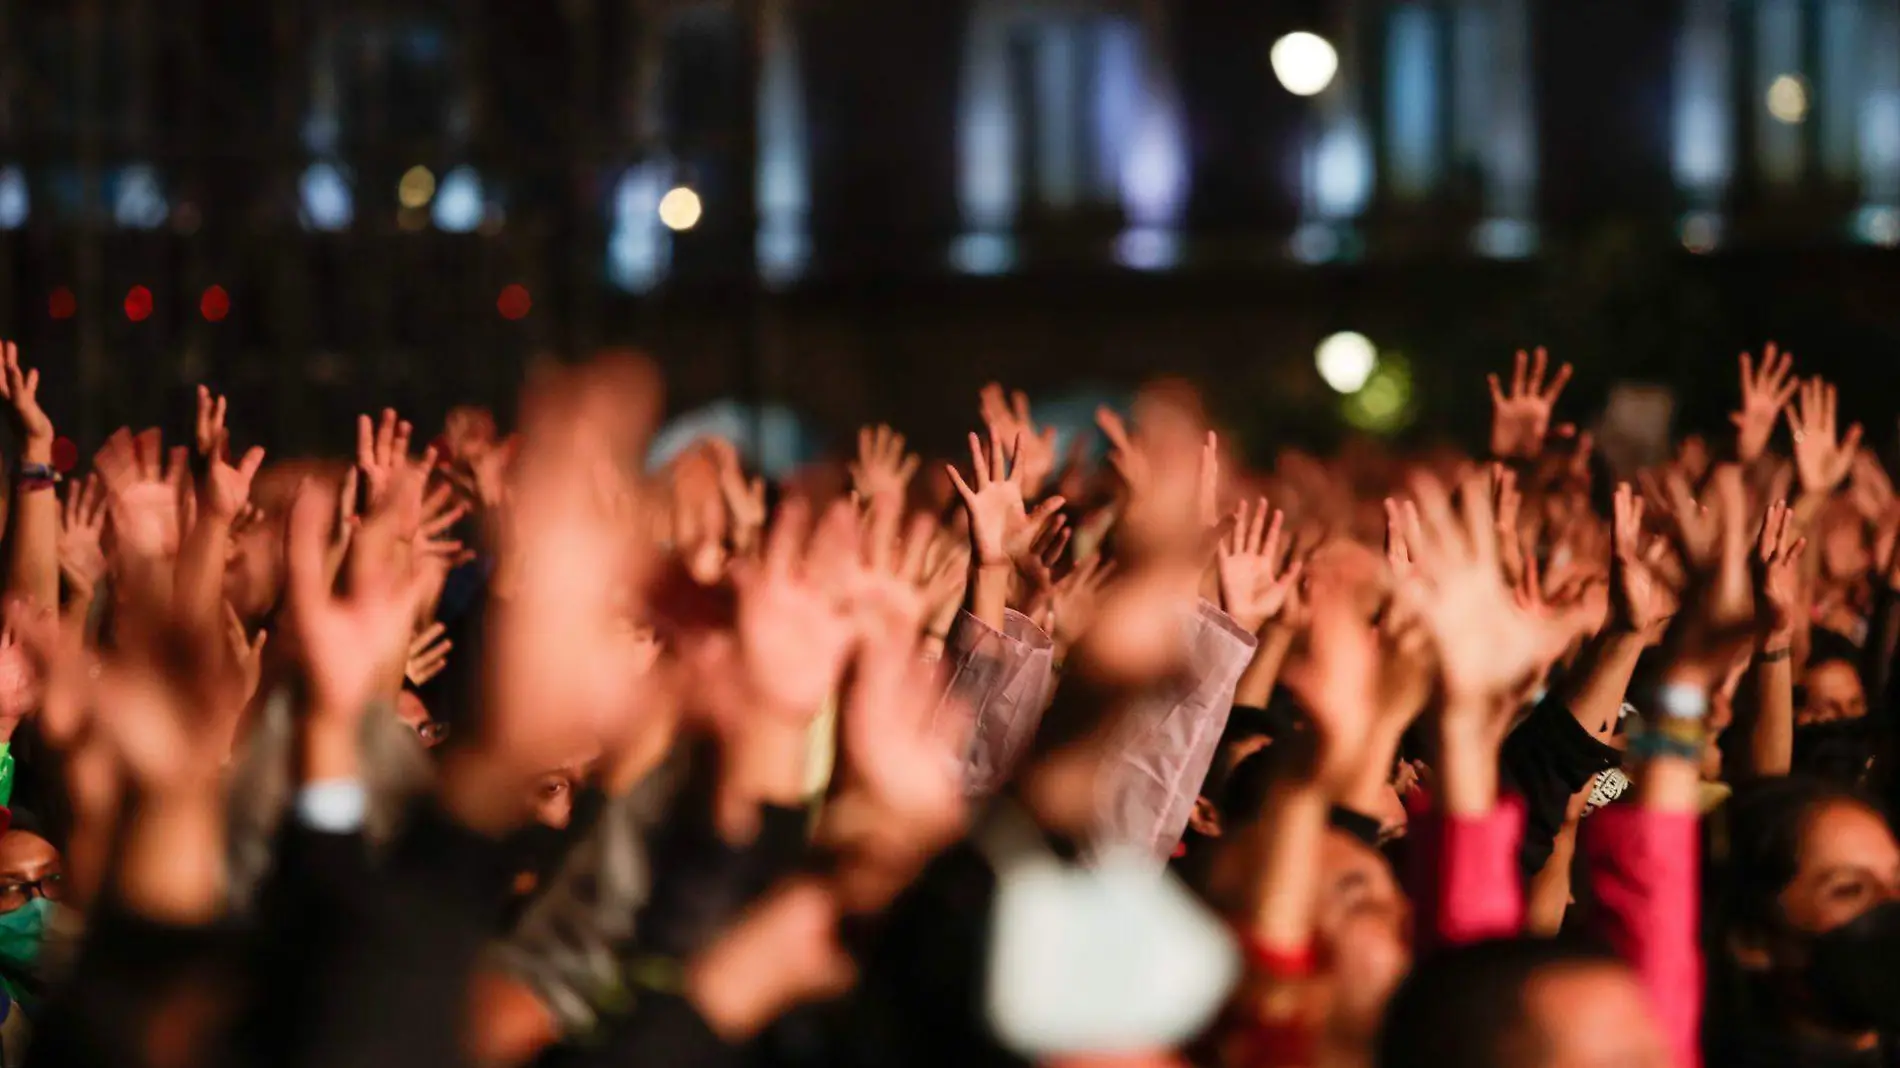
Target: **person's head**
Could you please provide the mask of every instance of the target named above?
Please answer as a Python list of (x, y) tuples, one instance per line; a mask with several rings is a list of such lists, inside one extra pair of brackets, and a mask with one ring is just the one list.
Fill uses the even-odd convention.
[(1768, 981), (1774, 1008), (1790, 1015), (1795, 1022), (1845, 1034), (1895, 1028), (1897, 1005), (1871, 1012), (1860, 996), (1878, 989), (1878, 977), (1894, 971), (1896, 918), (1900, 916), (1900, 846), (1883, 815), (1852, 792), (1821, 781), (1795, 777), (1744, 792), (1730, 802), (1726, 814), (1727, 867), (1713, 873), (1725, 891), (1725, 948), (1739, 967)]
[(60, 854), (50, 841), (34, 831), (13, 825), (0, 838), (0, 971), (16, 980), (29, 980), (37, 974), (55, 907), (66, 897)]
[[(1369, 1045), (1387, 997), (1410, 963), (1410, 907), (1385, 856), (1370, 842), (1337, 821), (1322, 839), (1318, 867), (1319, 894), (1315, 919), (1316, 951), (1326, 963), (1325, 982), (1311, 988), (1331, 1041), (1350, 1045)], [(1216, 908), (1233, 908), (1250, 897), (1250, 881), (1258, 877), (1259, 861), (1252, 837), (1244, 832), (1265, 813), (1271, 784), (1283, 765), (1271, 747), (1241, 760), (1229, 777), (1221, 819), (1227, 831), (1217, 840), (1200, 889)]]
[(1845, 659), (1826, 659), (1810, 665), (1804, 676), (1804, 698), (1797, 712), (1796, 723), (1800, 726), (1860, 719), (1867, 714), (1867, 701), (1860, 675), (1853, 664)]
[(1512, 937), (1444, 950), (1421, 962), (1399, 986), (1389, 1002), (1378, 1041), (1376, 1064), (1381, 1068), (1598, 1068), (1662, 1068), (1670, 1063), (1670, 1054), (1637, 978), (1625, 964), (1603, 951), (1559, 940)]

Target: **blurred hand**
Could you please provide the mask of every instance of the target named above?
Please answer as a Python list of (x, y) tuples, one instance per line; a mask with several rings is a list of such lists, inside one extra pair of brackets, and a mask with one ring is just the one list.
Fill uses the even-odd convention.
[(1510, 390), (1505, 393), (1496, 374), (1487, 376), (1493, 403), (1491, 449), (1493, 456), (1500, 458), (1534, 458), (1541, 454), (1549, 429), (1555, 402), (1571, 378), (1573, 368), (1567, 363), (1561, 364), (1546, 387), (1547, 353), (1541, 346), (1534, 350), (1534, 364), (1522, 349), (1516, 353), (1514, 372)]
[(1792, 377), (1792, 355), (1778, 350), (1773, 341), (1766, 343), (1759, 370), (1753, 365), (1750, 354), (1745, 352), (1740, 355), (1741, 407), (1729, 417), (1737, 429), (1737, 457), (1744, 464), (1751, 464), (1765, 452), (1776, 423), (1799, 387), (1800, 381)]
[(1837, 424), (1838, 392), (1835, 386), (1816, 376), (1800, 384), (1797, 403), (1788, 410), (1788, 420), (1792, 433), (1794, 458), (1803, 494), (1824, 496), (1832, 493), (1846, 478), (1853, 465), (1862, 435), (1859, 424), (1850, 425), (1844, 436), (1839, 436)]
[(1038, 432), (1031, 417), (1028, 397), (1022, 390), (1009, 393), (1007, 400), (1000, 384), (991, 382), (980, 393), (981, 415), (990, 438), (995, 441), (1016, 442), (1016, 463), (1020, 465), (1023, 475), (1021, 482), (1027, 498), (1039, 494), (1054, 470), (1056, 430), (1050, 426)]
[(1806, 539), (1795, 536), (1793, 511), (1781, 500), (1770, 504), (1760, 535), (1756, 557), (1755, 579), (1757, 624), (1764, 638), (1778, 646), (1792, 640), (1803, 616), (1802, 581), (1799, 564), (1807, 545)]
[(768, 517), (766, 501), (765, 483), (762, 477), (746, 478), (736, 450), (730, 441), (716, 437), (710, 442), (718, 470), (719, 488), (730, 516), (730, 540), (733, 554), (741, 557), (753, 554), (759, 546), (759, 539)]
[(254, 636), (250, 635), (234, 607), (227, 601), (224, 605), (224, 627), (225, 647), (235, 704), (241, 708), (249, 705), (260, 684), (263, 665), (262, 653), (268, 638), (268, 631), (260, 628)]
[(1093, 625), (1104, 587), (1116, 571), (1113, 562), (1104, 563), (1100, 555), (1092, 553), (1078, 562), (1069, 572), (1056, 582), (1053, 592), (1050, 613), (1053, 617), (1053, 637), (1057, 661), (1062, 660), (1080, 637)]
[(225, 425), (226, 399), (222, 396), (215, 396), (202, 384), (198, 388), (195, 433), (199, 457), (205, 465), (205, 478), (198, 491), (201, 507), (207, 517), (233, 521), (247, 504), (252, 483), (265, 458), (265, 450), (255, 446), (247, 450), (235, 468), (229, 462), (229, 435)]
[(37, 398), (39, 375), (37, 369), (23, 371), (20, 365), (17, 346), (13, 341), (0, 342), (0, 394), (9, 404), (11, 416), (21, 436), (21, 460), (34, 463), (50, 463), (55, 432), (52, 422), (41, 407)]
[(1047, 617), (1052, 610), (1055, 584), (1054, 573), (1071, 540), (1072, 530), (1067, 527), (1065, 518), (1060, 512), (1050, 512), (1034, 530), (1026, 532), (1033, 535), (1027, 545), (1018, 540), (1011, 545), (1011, 554), (1021, 589), (1017, 599), (1022, 611), (1048, 630), (1054, 625)]
[(151, 428), (135, 436), (123, 427), (108, 438), (93, 461), (105, 487), (116, 545), (122, 556), (142, 560), (171, 559), (177, 553), (185, 520), (181, 503), (191, 496), (182, 491), (186, 483), (182, 454), (166, 457), (159, 431)]
[(384, 408), (378, 421), (373, 423), (368, 415), (359, 415), (357, 425), (357, 466), (361, 470), (367, 493), (369, 510), (373, 512), (379, 509), (398, 470), (410, 464), (409, 449), (413, 428), (409, 421), (399, 419), (394, 409)]
[(867, 508), (875, 506), (894, 506), (901, 512), (908, 488), (920, 462), (918, 457), (905, 451), (905, 437), (888, 426), (881, 424), (875, 427), (862, 427), (859, 432), (857, 460), (849, 466), (853, 488)]
[(88, 600), (107, 570), (107, 561), (101, 544), (106, 521), (107, 500), (104, 485), (96, 473), (81, 481), (69, 483), (60, 519), (56, 550), (60, 571), (72, 590), (76, 600)]
[(409, 644), (404, 674), (407, 681), (412, 686), (421, 687), (445, 670), (448, 655), (453, 647), (453, 642), (445, 636), (446, 626), (440, 622), (434, 622), (416, 634)]
[(1610, 585), (1611, 622), (1618, 630), (1646, 635), (1652, 642), (1660, 637), (1661, 630), (1675, 610), (1672, 596), (1646, 560), (1642, 544), (1643, 499), (1634, 493), (1628, 482), (1618, 484), (1613, 501), (1612, 547)]
[(1244, 498), (1234, 511), (1233, 522), (1217, 549), (1216, 566), (1223, 608), (1246, 632), (1256, 634), (1284, 609), (1290, 592), (1298, 582), (1303, 567), (1299, 561), (1288, 561), (1283, 554), (1282, 541), (1284, 514), (1278, 510), (1270, 510), (1264, 497), (1251, 506)]
[(814, 717), (836, 688), (856, 633), (849, 596), (860, 553), (858, 522), (848, 502), (833, 504), (812, 531), (810, 503), (795, 499), (784, 504), (771, 527), (762, 560), (742, 562), (732, 573), (737, 594), (736, 633), (745, 676), (759, 708), (798, 723)]

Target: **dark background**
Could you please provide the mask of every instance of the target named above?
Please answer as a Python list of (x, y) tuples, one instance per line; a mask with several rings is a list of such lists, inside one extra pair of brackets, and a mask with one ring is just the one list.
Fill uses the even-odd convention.
[[(1900, 55), (1900, 0), (1361, 0), (1331, 3), (799, 0), (675, 4), (642, 0), (79, 0), (0, 3), (0, 176), (12, 167), (27, 205), (0, 233), (0, 326), (45, 373), (49, 409), (84, 447), (121, 422), (182, 424), (191, 386), (204, 379), (231, 394), (237, 434), (282, 450), (342, 447), (355, 411), (394, 402), (427, 427), (453, 402), (508, 403), (526, 365), (628, 343), (649, 349), (667, 368), (673, 412), (729, 396), (783, 401), (839, 440), (863, 419), (891, 420), (942, 448), (970, 423), (977, 386), (996, 375), (1043, 398), (1172, 371), (1207, 385), (1211, 407), (1256, 447), (1283, 438), (1326, 444), (1343, 432), (1338, 400), (1312, 369), (1317, 339), (1350, 327), (1409, 360), (1416, 394), (1407, 436), (1482, 434), (1484, 370), (1505, 366), (1514, 347), (1541, 342), (1579, 366), (1566, 414), (1586, 418), (1616, 381), (1639, 378), (1675, 388), (1681, 427), (1717, 429), (1734, 399), (1734, 354), (1772, 337), (1842, 384), (1845, 410), (1886, 443), (1900, 381), (1898, 234), (1857, 225), (1900, 178), (1866, 162), (1869, 143), (1900, 142), (1900, 107), (1882, 112), (1885, 62)], [(1166, 271), (1132, 271), (1110, 254), (1131, 213), (1113, 192), (1046, 204), (1028, 162), (1013, 175), (1015, 267), (988, 278), (958, 272), (948, 252), (973, 225), (959, 206), (959, 104), (978, 7), (1012, 23), (1015, 143), (1029, 146), (1051, 117), (1030, 101), (1041, 28), (1131, 27), (1172, 90), (1187, 176), (1171, 223), (1179, 260)], [(1467, 18), (1495, 27), (1513, 9), (1524, 21), (1522, 78), (1487, 93), (1528, 102), (1535, 144), (1528, 204), (1511, 216), (1536, 228), (1535, 251), (1508, 260), (1475, 252), (1474, 234), (1495, 211), (1481, 166), (1447, 149), (1425, 191), (1395, 189), (1389, 162), (1393, 25), (1422, 16), (1437, 28), (1426, 69), (1436, 139), (1455, 141), (1458, 79), (1497, 70), (1496, 42), (1460, 52), (1453, 28)], [(1347, 217), (1323, 220), (1339, 254), (1304, 264), (1288, 248), (1311, 207), (1298, 160), (1326, 101), (1296, 98), (1278, 86), (1266, 58), (1273, 39), (1301, 27), (1339, 41), (1345, 64), (1334, 86), (1366, 135), (1369, 189)], [(785, 40), (795, 41), (806, 203), (791, 216), (810, 252), (798, 276), (761, 280), (752, 252), (760, 218), (752, 174), (766, 162), (758, 81)], [(631, 167), (695, 187), (707, 203), (702, 224), (674, 240), (669, 273), (648, 290), (631, 292), (610, 270), (617, 188)], [(1731, 62), (1710, 99), (1731, 147), (1717, 188), (1681, 176), (1683, 44), (1694, 15), (1717, 9)], [(490, 218), (473, 233), (449, 233), (396, 198), (399, 177), (412, 165), (477, 171)], [(1771, 65), (1791, 62), (1812, 95), (1790, 170), (1772, 178), (1757, 137)], [(299, 182), (321, 160), (347, 177), (354, 215), (335, 233), (313, 228)], [(1828, 163), (1824, 114), (1852, 115), (1860, 162)], [(1684, 247), (1691, 211), (1720, 221), (1720, 243), (1698, 255)], [(528, 287), (533, 309), (517, 321), (501, 316), (496, 297), (510, 283)], [(230, 293), (229, 316), (207, 322), (199, 298), (214, 283)], [(134, 322), (122, 308), (132, 285), (151, 288), (153, 314)], [(1790, 24), (1801, 30), (1790, 62), (1765, 57)], [(125, 194), (132, 173), (149, 179), (158, 201)], [(1074, 80), (1087, 108), (1093, 59)]]

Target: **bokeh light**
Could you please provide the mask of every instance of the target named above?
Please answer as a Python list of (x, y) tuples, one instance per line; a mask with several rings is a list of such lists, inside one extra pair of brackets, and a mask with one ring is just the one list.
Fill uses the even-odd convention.
[(1358, 429), (1378, 434), (1393, 434), (1410, 425), (1416, 414), (1412, 376), (1409, 361), (1401, 354), (1389, 351), (1381, 353), (1377, 366), (1361, 390), (1341, 399), (1341, 413), (1347, 422)]
[(401, 177), (398, 187), (398, 201), (404, 208), (419, 209), (427, 205), (435, 193), (436, 185), (434, 175), (426, 166), (416, 165), (408, 169)]
[(201, 296), (200, 307), (201, 314), (206, 321), (219, 322), (225, 319), (230, 310), (230, 301), (228, 293), (221, 285), (213, 284), (206, 289)]
[(669, 229), (677, 232), (692, 229), (701, 218), (703, 209), (700, 197), (689, 187), (677, 186), (667, 192), (660, 200), (657, 208), (660, 221)]
[(497, 300), (497, 310), (502, 317), (509, 320), (519, 320), (528, 315), (532, 307), (532, 299), (529, 290), (521, 284), (515, 283), (504, 286)]
[(60, 320), (71, 319), (77, 312), (77, 303), (75, 295), (69, 287), (61, 286), (53, 289), (48, 298), (48, 312), (53, 319)]
[(1313, 96), (1325, 90), (1331, 83), (1338, 69), (1338, 55), (1331, 43), (1314, 33), (1299, 31), (1281, 36), (1271, 47), (1269, 57), (1273, 71), (1284, 88), (1297, 96)]
[(133, 285), (124, 298), (123, 309), (126, 317), (133, 322), (141, 322), (149, 318), (153, 310), (153, 296), (150, 290), (142, 285)]
[(1378, 355), (1373, 343), (1364, 335), (1353, 331), (1342, 331), (1331, 335), (1321, 341), (1315, 352), (1316, 365), (1322, 379), (1335, 391), (1344, 394), (1356, 393), (1365, 386), (1377, 365)]
[(1772, 117), (1785, 124), (1798, 124), (1805, 120), (1809, 107), (1809, 96), (1806, 84), (1799, 76), (1791, 74), (1781, 74), (1770, 83), (1766, 96), (1766, 106)]

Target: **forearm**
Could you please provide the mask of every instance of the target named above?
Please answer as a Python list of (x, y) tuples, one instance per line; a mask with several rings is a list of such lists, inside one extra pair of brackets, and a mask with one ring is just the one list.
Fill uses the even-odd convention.
[(1575, 822), (1566, 824), (1554, 840), (1552, 852), (1543, 869), (1531, 880), (1527, 889), (1525, 928), (1528, 934), (1543, 937), (1554, 937), (1560, 932), (1572, 894), (1572, 870), (1578, 826)]
[[(36, 484), (31, 487), (17, 479), (17, 468), (11, 513), (12, 533), (7, 588), (10, 596), (30, 598), (39, 605), (50, 607), (58, 604), (59, 591), (57, 549), (59, 501), (52, 484)], [(22, 463), (51, 464), (51, 442), (27, 441), (20, 456)]]
[(1007, 565), (990, 565), (972, 564), (966, 598), (966, 607), (972, 616), (998, 632), (1004, 631), (1011, 568)]
[(1645, 645), (1641, 634), (1619, 631), (1608, 632), (1593, 643), (1586, 654), (1587, 661), (1568, 702), (1569, 709), (1578, 722), (1594, 736), (1605, 734), (1618, 719), (1631, 681)]
[(1259, 876), (1247, 918), (1250, 932), (1260, 945), (1278, 953), (1299, 955), (1310, 950), (1319, 893), (1317, 874), (1330, 800), (1316, 784), (1293, 781), (1275, 788), (1269, 797), (1262, 817), (1248, 831), (1250, 846), (1257, 850)]
[(231, 527), (230, 518), (209, 512), (201, 502), (199, 519), (183, 540), (176, 565), (175, 603), (182, 618), (200, 627), (207, 627), (217, 622), (222, 601), (222, 583)]
[(1265, 707), (1270, 699), (1278, 677), (1294, 638), (1294, 633), (1290, 628), (1270, 623), (1261, 636), (1253, 657), (1238, 681), (1234, 698), (1234, 704), (1250, 707)]
[(205, 925), (217, 918), (224, 903), (225, 825), (221, 791), (214, 782), (154, 792), (139, 798), (129, 812), (115, 886), (118, 901), (129, 911), (149, 920), (176, 925)]
[(1382, 717), (1374, 726), (1367, 743), (1364, 759), (1352, 781), (1338, 799), (1338, 803), (1358, 813), (1376, 815), (1387, 802), (1392, 780), (1392, 772), (1409, 718)]
[(1770, 778), (1788, 775), (1792, 769), (1794, 734), (1793, 667), (1789, 637), (1766, 639), (1758, 649), (1747, 680), (1752, 696), (1748, 737), (1748, 775), (1753, 778)]

